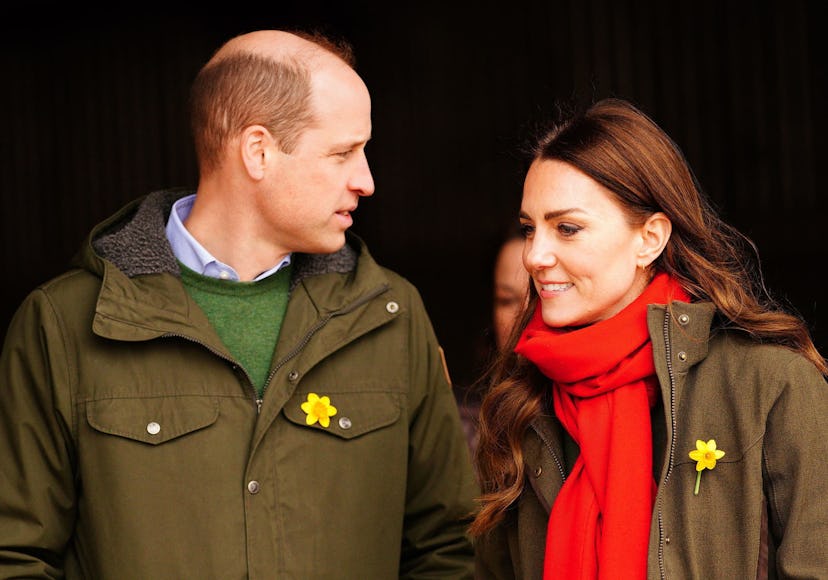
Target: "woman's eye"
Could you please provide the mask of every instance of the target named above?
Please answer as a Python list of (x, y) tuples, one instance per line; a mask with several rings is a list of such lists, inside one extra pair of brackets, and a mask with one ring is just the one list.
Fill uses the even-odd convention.
[(525, 223), (520, 225), (520, 230), (521, 234), (524, 238), (528, 238), (533, 233), (535, 228), (531, 225), (527, 223)]
[(562, 223), (557, 225), (557, 227), (560, 234), (567, 237), (575, 234), (583, 228), (572, 224)]

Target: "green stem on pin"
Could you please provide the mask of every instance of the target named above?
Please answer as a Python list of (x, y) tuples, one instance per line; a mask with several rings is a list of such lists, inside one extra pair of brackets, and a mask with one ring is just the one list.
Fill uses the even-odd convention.
[(702, 471), (700, 470), (698, 471), (697, 472), (697, 476), (694, 489), (694, 495), (698, 495), (699, 487), (700, 483), (700, 479)]

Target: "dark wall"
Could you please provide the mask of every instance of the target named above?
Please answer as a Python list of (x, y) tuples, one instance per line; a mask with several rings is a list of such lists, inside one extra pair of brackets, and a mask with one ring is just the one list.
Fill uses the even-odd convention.
[(684, 151), (704, 188), (727, 219), (751, 236), (759, 247), (769, 286), (809, 320), (819, 347), (828, 348), (828, 294), (819, 280), (828, 252), (823, 231), (828, 211), (818, 169), (826, 167), (825, 38), (813, 1), (793, 0), (784, 3), (726, 1), (534, 0), (506, 3), (483, 0), (479, 2), (415, 2), (400, 4), (361, 2), (274, 2), (252, 17), (248, 8), (211, 14), (169, 13), (170, 6), (143, 7), (123, 16), (84, 9), (26, 8), (20, 18), (4, 20), (0, 59), (5, 78), (0, 104), (4, 122), (0, 146), (0, 259), (5, 268), (0, 324), (4, 330), (16, 306), (33, 286), (62, 271), (90, 227), (135, 196), (169, 185), (195, 185), (195, 167), (187, 128), (186, 95), (190, 80), (219, 44), (233, 34), (257, 28), (316, 25), (349, 38), (356, 47), (359, 70), (373, 94), (374, 137), (368, 150), (378, 191), (359, 206), (354, 230), (367, 240), (376, 258), (411, 279), (421, 290), (457, 383), (466, 383), (474, 373), (475, 348), (486, 329), (493, 242), (504, 222), (516, 216), (524, 167), (518, 151), (529, 129), (553, 110), (556, 101), (616, 95), (634, 100), (670, 133)]

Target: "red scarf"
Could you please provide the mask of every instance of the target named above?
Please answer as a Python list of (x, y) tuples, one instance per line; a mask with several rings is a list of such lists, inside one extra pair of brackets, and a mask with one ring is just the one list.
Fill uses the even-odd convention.
[(650, 413), (659, 393), (646, 317), (648, 304), (667, 304), (672, 300), (689, 301), (689, 297), (676, 280), (660, 272), (638, 298), (613, 317), (576, 330), (562, 330), (548, 327), (542, 320), (541, 302), (518, 342), (515, 351), (532, 361), (553, 383), (554, 410), (564, 427), (580, 447), (580, 454), (553, 505), (548, 524), (543, 579), (645, 579), (646, 575), (649, 532), (656, 487), (652, 470), (652, 437)]

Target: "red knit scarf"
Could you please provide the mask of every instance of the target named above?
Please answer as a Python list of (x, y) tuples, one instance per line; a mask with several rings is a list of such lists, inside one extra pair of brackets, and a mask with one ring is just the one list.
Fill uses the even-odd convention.
[(690, 301), (676, 280), (660, 272), (638, 298), (613, 317), (576, 330), (560, 330), (546, 326), (542, 319), (540, 301), (534, 316), (523, 332), (514, 351), (532, 361), (553, 383), (554, 410), (564, 427), (580, 447), (580, 454), (553, 505), (548, 523), (543, 579), (645, 579), (646, 575), (649, 532), (656, 487), (652, 471), (652, 437), (650, 411), (659, 394), (646, 318), (648, 304), (667, 304), (672, 300)]

